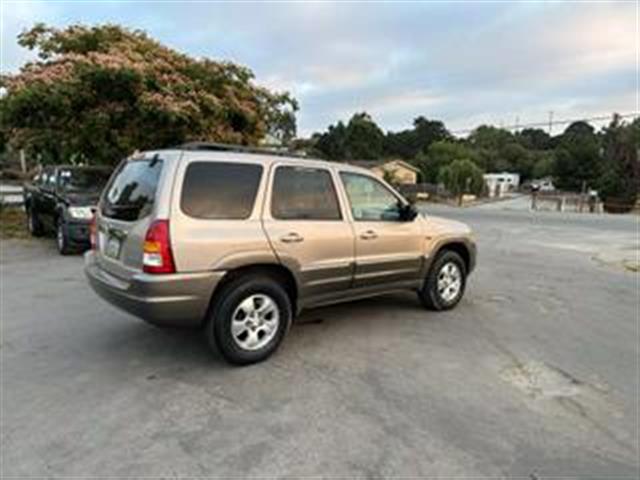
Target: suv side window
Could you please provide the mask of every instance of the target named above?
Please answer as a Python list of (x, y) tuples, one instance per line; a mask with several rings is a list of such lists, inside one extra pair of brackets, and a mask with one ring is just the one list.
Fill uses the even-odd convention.
[(290, 166), (279, 166), (276, 170), (273, 182), (273, 189), (271, 205), (271, 211), (273, 218), (283, 220), (338, 220), (342, 219), (337, 195), (330, 172), (324, 169)]
[(223, 162), (193, 162), (188, 165), (184, 178), (181, 197), (181, 210), (191, 217), (203, 219), (246, 219), (251, 215), (263, 170), (262, 166), (254, 164)]
[(380, 182), (370, 176), (347, 172), (341, 172), (340, 176), (343, 182), (350, 204), (353, 217), (355, 221), (397, 221), (400, 219), (399, 198)]

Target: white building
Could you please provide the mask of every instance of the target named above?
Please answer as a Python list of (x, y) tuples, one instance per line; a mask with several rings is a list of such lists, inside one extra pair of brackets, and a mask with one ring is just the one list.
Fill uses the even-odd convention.
[(506, 193), (514, 191), (519, 187), (520, 181), (520, 175), (516, 173), (503, 172), (501, 173), (494, 173), (484, 174), (483, 177), (490, 197), (503, 197)]

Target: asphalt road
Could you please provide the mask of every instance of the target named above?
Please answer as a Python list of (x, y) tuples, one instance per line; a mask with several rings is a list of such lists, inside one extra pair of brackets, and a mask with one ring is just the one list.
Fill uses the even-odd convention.
[(638, 217), (538, 214), (489, 208), (459, 209), (427, 207), (428, 212), (465, 220), (475, 228), (480, 251), (478, 270), (472, 275), (465, 300), (452, 312), (437, 314), (423, 311), (412, 294), (400, 294), (305, 312), (279, 351), (269, 362), (246, 368), (231, 368), (209, 353), (197, 332), (153, 328), (106, 305), (90, 291), (81, 273), (82, 258), (57, 256), (52, 240), (2, 242), (1, 272), (2, 476), (232, 476), (455, 477), (522, 476), (528, 478), (571, 476), (598, 478), (638, 477), (638, 305), (638, 274), (625, 270), (620, 259), (638, 254)]

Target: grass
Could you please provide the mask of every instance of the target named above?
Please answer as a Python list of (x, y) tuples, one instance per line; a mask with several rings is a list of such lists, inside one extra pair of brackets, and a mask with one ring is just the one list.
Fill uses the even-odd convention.
[(6, 239), (19, 238), (28, 238), (29, 234), (27, 229), (26, 216), (22, 208), (3, 206), (5, 207), (0, 207), (0, 238)]

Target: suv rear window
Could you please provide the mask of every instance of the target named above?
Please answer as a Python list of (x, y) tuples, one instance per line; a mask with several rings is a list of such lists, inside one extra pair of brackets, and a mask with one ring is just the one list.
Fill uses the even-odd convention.
[(336, 192), (329, 171), (315, 168), (282, 166), (277, 168), (273, 184), (273, 192), (271, 209), (274, 219), (291, 220), (341, 220), (341, 215)]
[(162, 167), (162, 160), (156, 158), (127, 161), (122, 165), (108, 186), (101, 210), (103, 216), (120, 220), (133, 221), (143, 218), (150, 214), (154, 203), (156, 190)]
[(251, 214), (263, 169), (261, 165), (224, 162), (192, 162), (187, 168), (184, 179), (181, 197), (181, 208), (184, 213), (192, 217), (204, 219), (247, 219)]

